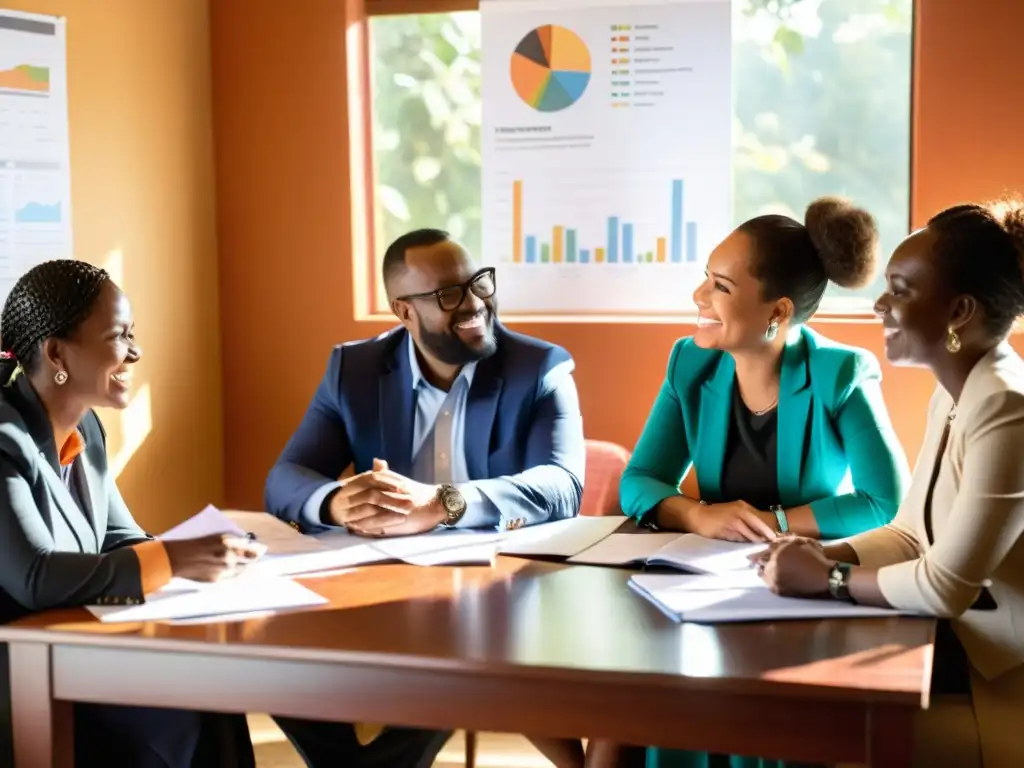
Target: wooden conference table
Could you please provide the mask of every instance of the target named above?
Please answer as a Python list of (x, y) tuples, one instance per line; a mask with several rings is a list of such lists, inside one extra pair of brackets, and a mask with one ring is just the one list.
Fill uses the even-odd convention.
[(628, 571), (499, 557), (494, 567), (424, 568), (407, 565), (373, 565), (301, 582), (331, 600), (325, 607), (247, 620), (196, 625), (101, 624), (83, 610), (50, 611), (0, 628), (0, 640), (9, 642), (14, 733), (17, 768), (71, 766), (71, 702), (113, 703), (275, 714), (338, 721), (356, 720), (436, 728), (610, 738), (632, 744), (652, 744), (829, 763), (856, 762), (888, 767), (909, 765), (912, 712), (927, 704), (935, 622), (909, 618), (765, 623), (715, 626), (676, 625), (627, 588)]

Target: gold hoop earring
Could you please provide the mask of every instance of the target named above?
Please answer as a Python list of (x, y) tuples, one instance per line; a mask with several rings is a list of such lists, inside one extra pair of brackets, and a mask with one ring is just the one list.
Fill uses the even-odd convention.
[(962, 346), (961, 339), (953, 328), (948, 328), (948, 333), (945, 348), (951, 353), (955, 353), (959, 352)]

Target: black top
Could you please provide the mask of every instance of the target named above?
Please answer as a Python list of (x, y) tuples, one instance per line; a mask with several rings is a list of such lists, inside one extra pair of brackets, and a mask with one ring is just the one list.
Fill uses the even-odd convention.
[(744, 501), (759, 510), (768, 510), (771, 506), (780, 504), (777, 474), (777, 408), (760, 415), (751, 412), (744, 404), (737, 388), (734, 384), (732, 398), (732, 409), (727, 446), (721, 476), (721, 502)]

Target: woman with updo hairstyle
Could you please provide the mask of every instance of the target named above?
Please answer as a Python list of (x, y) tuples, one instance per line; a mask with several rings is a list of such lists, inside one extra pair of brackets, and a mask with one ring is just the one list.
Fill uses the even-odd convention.
[[(846, 288), (866, 287), (877, 272), (878, 233), (871, 214), (839, 198), (820, 198), (809, 205), (802, 223), (784, 215), (763, 215), (744, 222), (710, 253), (704, 279), (692, 295), (698, 311), (696, 333), (676, 342), (669, 357), (666, 376), (619, 486), (623, 512), (651, 529), (686, 532), (737, 542), (768, 542), (785, 533), (825, 539), (844, 537), (889, 523), (896, 511), (910, 472), (881, 396), (879, 363), (869, 352), (835, 343), (804, 325), (815, 313), (830, 282)], [(655, 748), (646, 749), (647, 768), (737, 768), (783, 766), (782, 761)], [(633, 764), (634, 753), (609, 742), (592, 739), (587, 748), (586, 766)], [(695, 498), (681, 493), (682, 480), (693, 468), (700, 494)]]
[[(129, 302), (105, 271), (81, 261), (59, 260), (36, 265), (18, 280), (5, 301), (0, 322), (0, 622), (7, 623), (34, 611), (102, 603), (108, 605), (139, 603), (175, 576), (207, 582), (233, 575), (260, 555), (257, 546), (244, 540), (220, 535), (185, 541), (157, 541), (140, 528), (125, 505), (108, 466), (104, 431), (94, 407), (122, 409), (129, 404), (133, 366), (141, 358)], [(168, 709), (75, 704), (75, 765), (111, 768), (191, 768), (255, 764), (244, 718)], [(12, 765), (7, 646), (0, 644), (0, 765)]]
[(929, 710), (918, 712), (913, 765), (999, 768), (1024, 767), (1024, 519), (1024, 361), (1007, 341), (1014, 323), (1024, 312), (1024, 202), (1006, 201), (988, 205), (961, 204), (941, 212), (897, 247), (886, 269), (887, 289), (875, 304), (885, 335), (886, 356), (893, 364), (928, 368), (939, 382), (930, 403), (923, 444), (908, 493), (892, 523), (829, 547), (802, 537), (775, 542), (759, 560), (766, 583), (779, 594), (818, 596), (939, 617)]

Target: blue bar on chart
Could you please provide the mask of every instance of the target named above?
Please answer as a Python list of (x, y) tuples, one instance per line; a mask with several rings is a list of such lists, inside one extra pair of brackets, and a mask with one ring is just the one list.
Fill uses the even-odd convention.
[(672, 263), (682, 263), (683, 211), (683, 180), (673, 180), (672, 185), (671, 235), (671, 250), (670, 259)]
[(696, 263), (697, 259), (697, 223), (689, 220), (686, 224), (686, 260), (690, 263)]
[(526, 236), (526, 263), (536, 263), (537, 253), (537, 245), (535, 236)]
[(565, 233), (566, 241), (566, 262), (571, 263), (575, 263), (577, 260), (576, 229), (567, 229)]
[(618, 263), (618, 249), (619, 221), (618, 217), (609, 217), (607, 221), (608, 225), (607, 230), (607, 263)]
[(622, 230), (623, 260), (624, 263), (633, 263), (633, 224), (623, 224)]
[(581, 249), (579, 253), (579, 263), (589, 263), (590, 253), (589, 249)]

